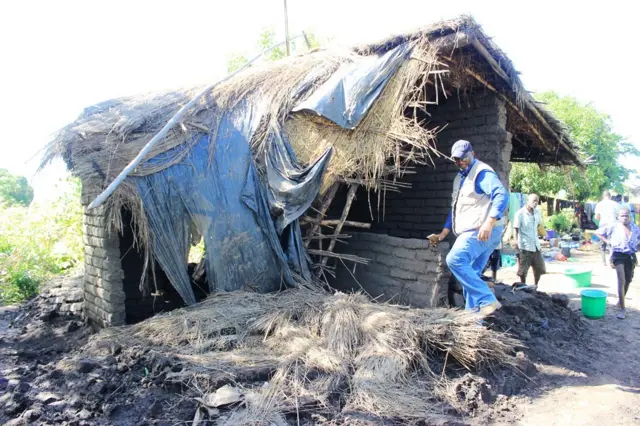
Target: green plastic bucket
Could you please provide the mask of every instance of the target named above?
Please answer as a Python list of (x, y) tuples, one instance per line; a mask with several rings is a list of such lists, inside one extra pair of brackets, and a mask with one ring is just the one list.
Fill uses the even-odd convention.
[(565, 276), (566, 276), (573, 280), (575, 287), (581, 288), (586, 287), (590, 287), (591, 285), (592, 271), (588, 269), (580, 268), (569, 268), (564, 271)]
[(598, 319), (603, 317), (606, 312), (606, 304), (607, 294), (605, 291), (594, 289), (588, 289), (581, 292), (582, 313), (585, 317), (591, 319)]

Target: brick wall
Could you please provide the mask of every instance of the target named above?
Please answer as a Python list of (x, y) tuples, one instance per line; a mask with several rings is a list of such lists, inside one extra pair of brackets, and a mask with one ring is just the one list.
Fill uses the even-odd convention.
[(349, 240), (348, 246), (342, 246), (339, 251), (343, 253), (355, 254), (370, 259), (370, 263), (366, 265), (359, 264), (355, 266), (355, 270), (348, 270), (341, 264), (337, 271), (336, 280), (331, 284), (335, 287), (346, 291), (360, 289), (353, 278), (352, 273), (365, 291), (378, 300), (396, 302), (417, 307), (432, 307), (446, 305), (449, 273), (444, 263), (448, 244), (444, 243), (437, 249), (431, 248), (426, 240), (420, 239), (407, 239), (380, 234), (361, 232), (354, 232)]
[(119, 239), (116, 232), (108, 232), (104, 206), (89, 210), (86, 207), (97, 195), (98, 191), (85, 188), (83, 184), (82, 202), (85, 206), (83, 225), (83, 239), (85, 246), (85, 270), (83, 287), (84, 293), (84, 313), (88, 319), (101, 327), (119, 326), (125, 324), (125, 296), (122, 285), (124, 275), (121, 265), (120, 258)]
[[(450, 209), (453, 180), (458, 172), (456, 166), (446, 159), (434, 157), (435, 166), (417, 166), (415, 174), (407, 174), (401, 180), (412, 184), (411, 189), (403, 189), (401, 193), (387, 192), (384, 207), (384, 221), (382, 211), (378, 212), (373, 197), (372, 206), (374, 222), (370, 231), (405, 238), (423, 238), (432, 233), (440, 232)], [(478, 158), (493, 167), (507, 187), (510, 167), (511, 136), (505, 129), (507, 116), (504, 102), (490, 93), (481, 93), (463, 101), (454, 96), (430, 111), (432, 120), (429, 127), (448, 125), (438, 134), (437, 145), (439, 150), (449, 156), (451, 147), (458, 139), (465, 139), (471, 142)], [(370, 208), (365, 192), (360, 192), (354, 205), (352, 219), (371, 222)]]
[[(438, 250), (431, 249), (425, 239), (429, 234), (440, 232), (450, 210), (453, 181), (457, 173), (457, 167), (448, 160), (434, 157), (435, 166), (418, 166), (413, 174), (406, 174), (401, 181), (411, 183), (411, 189), (403, 189), (401, 193), (389, 192), (378, 210), (377, 195), (360, 189), (349, 216), (351, 220), (371, 222), (371, 211), (374, 217), (370, 233), (360, 233), (353, 229), (344, 229), (354, 237), (336, 248), (336, 252), (353, 254), (371, 259), (370, 265), (356, 265), (355, 276), (363, 287), (374, 297), (380, 296), (417, 306), (433, 306), (446, 303), (448, 281), (450, 274), (443, 259), (455, 237), (451, 234)], [(510, 169), (511, 135), (505, 130), (507, 117), (505, 104), (491, 92), (475, 94), (464, 100), (453, 97), (430, 110), (431, 118), (430, 127), (445, 127), (438, 135), (437, 145), (440, 151), (449, 155), (451, 147), (458, 139), (466, 139), (472, 143), (477, 157), (494, 168), (507, 187)], [(338, 261), (334, 286), (347, 290), (359, 288), (348, 270)], [(342, 190), (331, 209), (339, 210), (344, 203)]]

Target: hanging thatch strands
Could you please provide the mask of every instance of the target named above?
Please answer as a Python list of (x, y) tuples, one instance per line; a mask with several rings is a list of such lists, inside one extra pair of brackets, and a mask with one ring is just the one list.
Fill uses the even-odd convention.
[(286, 42), (288, 48), (290, 39), (287, 37), (287, 41), (276, 44), (265, 50), (249, 61), (241, 67), (224, 78), (220, 81), (206, 87), (178, 111), (167, 123), (142, 149), (98, 197), (88, 205), (88, 209), (92, 209), (100, 206), (117, 188), (122, 182), (143, 160), (155, 145), (169, 132), (204, 95), (209, 92), (216, 86), (238, 74), (250, 66), (256, 61), (275, 48)]

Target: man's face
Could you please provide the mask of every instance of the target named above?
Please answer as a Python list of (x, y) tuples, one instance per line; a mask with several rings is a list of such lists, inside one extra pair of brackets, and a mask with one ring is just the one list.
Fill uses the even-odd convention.
[(624, 224), (627, 225), (630, 223), (630, 215), (628, 210), (624, 209), (620, 211), (618, 215), (618, 220)]
[(538, 206), (539, 202), (539, 198), (536, 196), (530, 196), (527, 201), (527, 207), (531, 208), (529, 209), (534, 209)]
[(472, 154), (469, 154), (463, 158), (456, 157), (452, 157), (456, 165), (460, 170), (464, 170), (469, 167), (473, 159), (473, 158)]

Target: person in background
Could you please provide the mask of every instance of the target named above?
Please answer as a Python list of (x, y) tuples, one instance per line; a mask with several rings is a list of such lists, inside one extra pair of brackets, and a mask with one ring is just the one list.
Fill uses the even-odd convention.
[(633, 205), (629, 203), (629, 196), (625, 195), (621, 204), (620, 203), (620, 208), (626, 208), (629, 210), (630, 214), (631, 222), (635, 223), (636, 222), (635, 217), (635, 209)]
[(537, 194), (529, 194), (526, 205), (517, 211), (514, 220), (515, 238), (520, 257), (517, 275), (522, 283), (526, 283), (526, 278), (530, 265), (533, 269), (534, 275), (534, 283), (537, 288), (541, 276), (546, 273), (546, 266), (542, 256), (540, 243), (538, 237), (538, 230), (542, 220), (541, 216), (537, 208), (539, 202), (539, 198)]
[(607, 244), (611, 246), (612, 251), (610, 261), (612, 265), (616, 270), (617, 278), (619, 300), (618, 305), (620, 311), (617, 315), (617, 319), (624, 319), (626, 315), (625, 297), (634, 275), (634, 270), (637, 264), (637, 259), (636, 254), (640, 240), (640, 229), (630, 221), (630, 212), (627, 208), (623, 207), (618, 211), (618, 218), (617, 222), (600, 228), (596, 231), (596, 235)]
[[(604, 228), (615, 223), (616, 221), (619, 205), (611, 199), (611, 195), (609, 191), (605, 190), (601, 201), (596, 204), (595, 211), (595, 218), (598, 222), (599, 228)], [(608, 247), (606, 241), (601, 240), (602, 259), (605, 266), (609, 265), (609, 257), (607, 254)]]
[(452, 207), (441, 233), (433, 237), (432, 244), (436, 244), (445, 238), (452, 230), (457, 238), (446, 258), (447, 265), (462, 287), (465, 300), (465, 309), (477, 311), (484, 315), (489, 315), (502, 307), (487, 284), (481, 278), (482, 272), (491, 254), (501, 241), (503, 228), (502, 220), (508, 204), (509, 195), (495, 171), (485, 163), (476, 159), (471, 143), (460, 139), (452, 146), (451, 157), (460, 171), (453, 182)]

